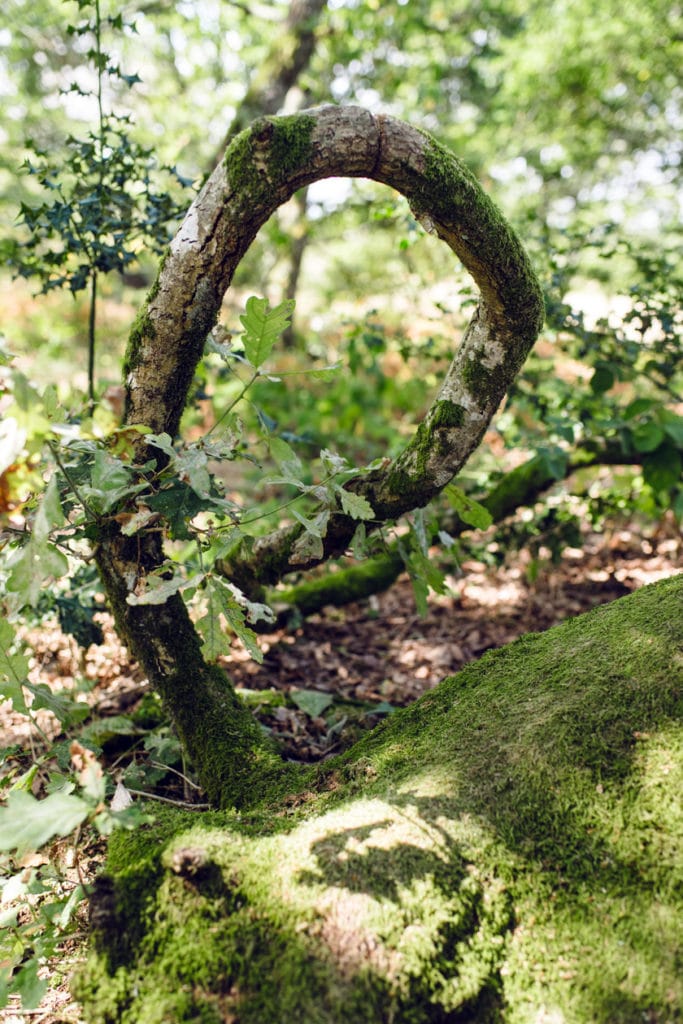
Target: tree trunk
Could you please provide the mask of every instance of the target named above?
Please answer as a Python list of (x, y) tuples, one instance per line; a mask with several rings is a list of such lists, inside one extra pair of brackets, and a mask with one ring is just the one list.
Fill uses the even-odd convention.
[[(371, 502), (376, 526), (428, 501), (450, 480), (474, 449), (539, 332), (544, 310), (539, 287), (520, 242), (465, 166), (429, 136), (389, 117), (375, 117), (358, 108), (325, 107), (289, 117), (261, 119), (236, 138), (189, 210), (160, 267), (158, 277), (132, 329), (126, 357), (126, 424), (145, 424), (152, 432), (176, 435), (194, 372), (236, 267), (261, 226), (297, 189), (329, 175), (364, 176), (388, 184), (406, 195), (418, 219), (457, 254), (480, 287), (481, 300), (432, 407), (404, 452), (383, 469), (365, 474), (348, 486)], [(125, 598), (143, 576), (162, 564), (161, 544), (143, 533), (129, 541), (114, 528), (100, 540), (96, 556), (120, 631), (167, 704), (204, 786), (215, 803), (239, 803), (243, 794), (271, 778), (274, 769), (227, 681), (204, 663), (187, 612), (179, 599), (168, 602), (161, 613), (129, 605)], [(299, 531), (287, 530), (258, 541), (247, 555), (236, 558), (226, 571), (246, 590), (253, 576), (272, 582), (295, 566), (299, 570), (321, 560), (295, 561), (291, 552)], [(331, 517), (323, 556), (342, 552), (354, 532), (356, 521), (340, 513)], [(141, 439), (138, 457), (142, 462), (150, 455)], [(200, 714), (185, 706), (196, 699)]]

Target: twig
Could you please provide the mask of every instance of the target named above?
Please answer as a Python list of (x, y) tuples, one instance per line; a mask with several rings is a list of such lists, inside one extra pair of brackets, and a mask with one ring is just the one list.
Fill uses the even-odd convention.
[(142, 791), (131, 789), (127, 787), (129, 793), (135, 796), (183, 807), (200, 810), (201, 809), (208, 809), (212, 806), (208, 803), (193, 803), (189, 801), (178, 800)]
[(163, 769), (176, 775), (180, 778), (189, 786), (193, 789), (198, 791), (202, 791), (202, 787), (195, 783), (180, 771), (162, 763), (151, 761), (150, 763), (153, 768)]

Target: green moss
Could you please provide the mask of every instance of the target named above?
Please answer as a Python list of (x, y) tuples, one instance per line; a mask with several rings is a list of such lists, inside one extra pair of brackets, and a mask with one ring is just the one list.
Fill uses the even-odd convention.
[[(264, 202), (272, 198), (273, 187), (288, 179), (295, 171), (305, 165), (312, 153), (311, 136), (317, 120), (310, 115), (299, 114), (288, 116), (259, 118), (246, 130), (237, 135), (226, 151), (225, 162), (228, 179), (234, 191), (242, 193), (247, 201)], [(265, 156), (265, 168), (262, 163), (259, 152), (261, 147)]]
[(425, 506), (439, 489), (426, 481), (430, 459), (446, 455), (451, 448), (450, 431), (461, 426), (465, 420), (466, 410), (460, 405), (449, 400), (440, 400), (435, 402), (427, 416), (418, 426), (415, 435), (398, 460), (388, 477), (383, 491), (388, 495), (397, 497), (402, 500), (409, 500), (415, 508)]
[(539, 282), (524, 249), (516, 235), (494, 203), (483, 190), (470, 170), (447, 149), (426, 133), (428, 141), (424, 156), (425, 184), (416, 188), (418, 201), (432, 217), (458, 234), (465, 232), (468, 242), (467, 249), (476, 256), (468, 255), (464, 247), (459, 254), (467, 266), (473, 270), (472, 261), (477, 260), (479, 273), (496, 281), (496, 287), (515, 323), (515, 336), (509, 339), (509, 358), (518, 370), (542, 327), (545, 315), (543, 297)]
[(396, 550), (389, 554), (370, 559), (359, 565), (350, 567), (312, 579), (282, 591), (276, 591), (271, 594), (270, 600), (277, 604), (281, 602), (295, 607), (304, 615), (309, 615), (327, 605), (343, 606), (353, 601), (359, 600), (385, 589), (393, 583), (403, 568), (403, 560)]
[(137, 314), (130, 331), (127, 347), (123, 363), (123, 375), (125, 380), (130, 372), (135, 369), (139, 361), (139, 351), (144, 337), (154, 338), (155, 334), (154, 328), (148, 314), (149, 305), (157, 296), (160, 285), (160, 279), (169, 254), (167, 250), (161, 258), (156, 277), (147, 295), (145, 302)]
[(147, 304), (151, 303), (156, 297), (158, 294), (160, 286), (160, 279), (170, 254), (170, 249), (167, 249), (160, 260), (156, 276), (147, 296)]
[(446, 224), (452, 220), (453, 211), (464, 207), (477, 219), (483, 218), (496, 226), (499, 231), (506, 231), (507, 223), (493, 202), (482, 189), (476, 178), (467, 166), (463, 163), (449, 150), (425, 132), (428, 139), (424, 160), (424, 171), (428, 189), (428, 211)]
[(269, 149), (269, 160), (271, 172), (275, 175), (288, 176), (306, 164), (312, 153), (311, 137), (316, 124), (316, 117), (304, 114), (266, 119), (273, 128)]
[(430, 415), (430, 426), (432, 430), (437, 430), (448, 428), (461, 427), (465, 419), (466, 411), (462, 406), (449, 400), (440, 400), (434, 403)]
[(534, 456), (502, 477), (494, 487), (484, 501), (485, 506), (492, 515), (494, 522), (498, 522), (518, 507), (537, 497), (543, 489), (553, 483), (558, 478), (549, 467), (547, 459), (538, 456)]
[(155, 328), (149, 316), (147, 303), (146, 301), (137, 314), (130, 331), (126, 350), (123, 361), (123, 377), (125, 381), (130, 373), (134, 371), (139, 364), (142, 345), (145, 338), (155, 338)]
[(480, 406), (496, 405), (501, 397), (501, 388), (500, 381), (503, 376), (502, 368), (498, 366), (492, 369), (487, 368), (479, 359), (468, 359), (463, 366), (463, 381), (472, 395)]
[[(683, 908), (683, 807), (683, 645), (681, 635), (682, 575), (481, 658), (378, 729), (348, 753), (318, 769), (318, 786), (298, 791), (289, 805), (266, 803), (250, 816), (169, 812), (146, 833), (116, 836), (108, 862), (118, 907), (125, 908), (137, 937), (116, 967), (99, 951), (81, 974), (77, 987), (91, 1024), (228, 1020), (268, 1024), (400, 1021), (404, 1024), (457, 1020), (519, 1024), (555, 1016), (565, 1024), (678, 1020), (683, 998), (681, 915)], [(116, 943), (114, 930), (102, 927), (106, 942)]]

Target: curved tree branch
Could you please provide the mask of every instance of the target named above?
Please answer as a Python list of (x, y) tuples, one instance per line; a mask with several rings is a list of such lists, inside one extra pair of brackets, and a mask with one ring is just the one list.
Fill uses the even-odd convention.
[[(398, 542), (392, 542), (381, 552), (356, 565), (342, 567), (338, 571), (298, 583), (284, 590), (275, 590), (265, 596), (268, 603), (277, 609), (276, 625), (282, 627), (286, 625), (295, 609), (303, 618), (314, 614), (327, 605), (340, 607), (387, 590), (405, 569)], [(619, 443), (609, 441), (599, 444), (587, 442), (566, 462), (564, 475), (560, 478), (544, 459), (536, 455), (503, 476), (479, 502), (490, 512), (494, 524), (499, 524), (518, 509), (531, 505), (548, 489), (579, 470), (599, 466), (627, 466), (642, 463), (642, 453), (627, 454)], [(438, 523), (454, 538), (473, 530), (452, 511)], [(266, 632), (273, 629), (273, 624), (256, 626)], [(438, 539), (435, 533), (430, 542), (436, 544)]]
[[(430, 500), (452, 478), (479, 443), (490, 420), (538, 334), (544, 314), (540, 288), (520, 242), (469, 171), (430, 136), (390, 117), (376, 117), (359, 108), (329, 106), (288, 117), (263, 118), (237, 136), (187, 213), (132, 330), (126, 358), (126, 424), (144, 424), (155, 433), (176, 434), (194, 372), (235, 270), (263, 223), (298, 189), (328, 176), (363, 176), (391, 186), (405, 195), (419, 221), (453, 250), (476, 280), (481, 300), (432, 406), (405, 450), (384, 469), (366, 474), (348, 485), (371, 502), (377, 522), (393, 518)], [(218, 683), (215, 669), (203, 662), (186, 610), (176, 596), (160, 612), (126, 601), (140, 578), (162, 563), (161, 545), (143, 533), (128, 539), (114, 525), (97, 547), (96, 558), (121, 631), (155, 687), (161, 692), (208, 793), (215, 802), (241, 802), (256, 778), (272, 775), (273, 762), (262, 753), (226, 679)], [(292, 529), (259, 541), (228, 569), (242, 586), (250, 577), (273, 582), (284, 573), (322, 560), (293, 560), (291, 551), (300, 531)], [(331, 516), (323, 557), (343, 551), (354, 531), (356, 521), (340, 513)], [(149, 455), (141, 438), (138, 457), (143, 462)], [(205, 742), (209, 723), (212, 742)]]

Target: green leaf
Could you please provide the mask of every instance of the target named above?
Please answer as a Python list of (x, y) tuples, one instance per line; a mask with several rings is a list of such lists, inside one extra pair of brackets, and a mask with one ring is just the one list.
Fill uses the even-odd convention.
[(189, 539), (191, 534), (188, 528), (188, 522), (200, 511), (206, 507), (205, 502), (191, 487), (177, 479), (154, 495), (145, 496), (146, 503), (153, 510), (162, 514), (168, 522), (174, 539)]
[(416, 576), (411, 573), (410, 578), (413, 590), (417, 612), (420, 617), (425, 617), (428, 612), (428, 607), (427, 600), (429, 589), (425, 581), (421, 578)]
[(294, 704), (312, 718), (319, 717), (325, 709), (329, 707), (333, 702), (333, 697), (329, 694), (313, 690), (300, 689), (302, 690), (293, 690), (290, 694), (290, 698)]
[(246, 625), (246, 616), (240, 600), (247, 601), (236, 588), (216, 577), (206, 577), (207, 613), (197, 624), (204, 641), (203, 651), (208, 660), (215, 660), (219, 655), (229, 653), (230, 645), (221, 623), (221, 617), (238, 637), (252, 657), (260, 664), (263, 660), (263, 654), (258, 645), (255, 632)]
[(335, 488), (340, 498), (343, 511), (348, 515), (357, 520), (372, 520), (375, 514), (371, 505), (365, 497), (346, 490), (339, 486)]
[(659, 410), (658, 418), (666, 434), (674, 441), (677, 446), (683, 447), (683, 417), (675, 413), (669, 409), (663, 408)]
[(140, 596), (130, 592), (125, 599), (130, 606), (149, 605), (160, 605), (165, 603), (168, 599), (179, 591), (181, 587), (190, 584), (182, 576), (176, 575), (166, 578), (149, 574), (145, 579), (146, 586), (144, 591)]
[(296, 541), (292, 547), (290, 558), (291, 564), (305, 564), (312, 560), (322, 559), (324, 555), (324, 548), (322, 539), (314, 534), (305, 531)]
[(90, 710), (86, 704), (77, 703), (71, 696), (64, 696), (55, 693), (44, 683), (34, 684), (27, 681), (23, 684), (29, 692), (33, 694), (34, 698), (32, 707), (35, 711), (42, 708), (50, 710), (61, 723), (69, 722), (74, 723), (74, 711), (78, 712), (75, 717), (85, 718), (89, 714)]
[(32, 535), (14, 566), (7, 583), (7, 589), (20, 597), (22, 604), (36, 608), (43, 592), (45, 580), (50, 577), (59, 579), (68, 572), (68, 560), (64, 554), (47, 541)]
[(601, 394), (611, 389), (615, 382), (615, 375), (613, 369), (610, 364), (602, 362), (596, 363), (594, 372), (590, 382), (590, 387), (594, 394)]
[(175, 460), (175, 469), (180, 479), (188, 484), (200, 498), (210, 498), (211, 478), (207, 467), (208, 457), (205, 451), (195, 446), (191, 446), (178, 454)]
[(21, 789), (9, 793), (7, 805), (0, 808), (0, 851), (16, 850), (18, 857), (31, 850), (37, 850), (56, 835), (67, 836), (88, 817), (90, 807), (84, 800), (63, 791), (53, 793), (40, 801)]
[(352, 539), (350, 545), (354, 558), (359, 561), (364, 559), (368, 555), (367, 531), (364, 522), (360, 522), (356, 529)]
[(5, 618), (0, 618), (0, 695), (4, 699), (11, 699), (15, 711), (25, 713), (27, 709), (23, 692), (23, 686), (27, 678), (29, 666), (28, 658), (20, 652), (11, 650), (17, 641), (13, 628)]
[(656, 404), (652, 399), (644, 398), (637, 398), (630, 403), (625, 409), (623, 413), (623, 419), (628, 420), (633, 419), (654, 408)]
[(445, 488), (443, 493), (462, 521), (468, 525), (478, 529), (486, 529), (494, 522), (491, 514), (484, 506), (470, 498), (459, 488), (451, 484)]
[(648, 421), (635, 427), (631, 435), (634, 446), (637, 452), (648, 453), (657, 449), (664, 439), (665, 435), (664, 431), (658, 424), (653, 421)]
[(643, 477), (645, 481), (656, 493), (667, 492), (681, 482), (683, 465), (680, 453), (671, 444), (664, 444), (651, 453), (647, 453), (643, 459)]
[(82, 484), (79, 489), (85, 502), (96, 515), (104, 515), (125, 499), (139, 493), (147, 487), (146, 481), (134, 483), (132, 478), (137, 469), (120, 461), (101, 448), (96, 448), (94, 455), (94, 460), (89, 483)]
[(203, 639), (202, 654), (209, 662), (215, 662), (219, 657), (230, 653), (230, 639), (227, 635), (221, 620), (221, 616), (223, 600), (222, 586), (216, 582), (214, 578), (210, 577), (206, 580), (205, 594), (206, 600), (206, 612), (196, 623), (197, 628)]
[(234, 601), (226, 601), (224, 608), (224, 613), (228, 623), (242, 643), (253, 659), (259, 663), (263, 662), (263, 653), (258, 645), (256, 633), (246, 625), (245, 619), (245, 615), (241, 607)]
[(348, 471), (349, 467), (347, 459), (329, 449), (322, 449), (320, 452), (321, 461), (327, 473), (335, 475), (341, 472)]
[(246, 301), (246, 312), (240, 318), (245, 330), (242, 339), (246, 357), (255, 369), (260, 368), (268, 358), (277, 339), (290, 324), (291, 316), (295, 304), (293, 300), (286, 300), (270, 310), (266, 299), (253, 296)]
[(82, 885), (77, 885), (72, 892), (59, 911), (58, 915), (53, 918), (54, 924), (61, 929), (65, 929), (69, 924), (74, 914), (80, 903), (85, 897), (84, 889)]
[(48, 987), (48, 979), (42, 979), (38, 977), (39, 962), (37, 958), (33, 957), (25, 964), (21, 968), (11, 983), (11, 987), (14, 992), (18, 993), (21, 999), (22, 1008), (26, 1010), (36, 1009), (42, 1000)]
[(158, 513), (146, 507), (142, 507), (136, 512), (131, 514), (120, 526), (121, 533), (127, 536), (132, 536), (142, 529), (158, 517)]
[(326, 534), (330, 515), (330, 511), (326, 509), (316, 515), (315, 519), (311, 520), (296, 510), (292, 510), (292, 514), (304, 528), (306, 533), (318, 538), (323, 538)]
[(302, 463), (295, 451), (287, 442), (280, 438), (276, 437), (270, 437), (268, 442), (271, 455), (286, 478), (291, 478), (299, 483), (302, 471)]
[(140, 730), (129, 716), (116, 715), (100, 719), (96, 719), (85, 726), (79, 733), (80, 739), (85, 743), (100, 747), (105, 743), (118, 736), (138, 735)]
[(536, 456), (540, 465), (556, 480), (562, 480), (566, 474), (568, 462), (568, 453), (556, 446), (539, 449)]
[(164, 432), (158, 435), (152, 434), (148, 434), (145, 439), (147, 443), (159, 448), (169, 459), (174, 460), (176, 453), (172, 439), (168, 433)]
[(41, 540), (46, 539), (52, 531), (64, 525), (65, 519), (59, 496), (57, 476), (53, 475), (50, 479), (35, 518), (33, 532)]

